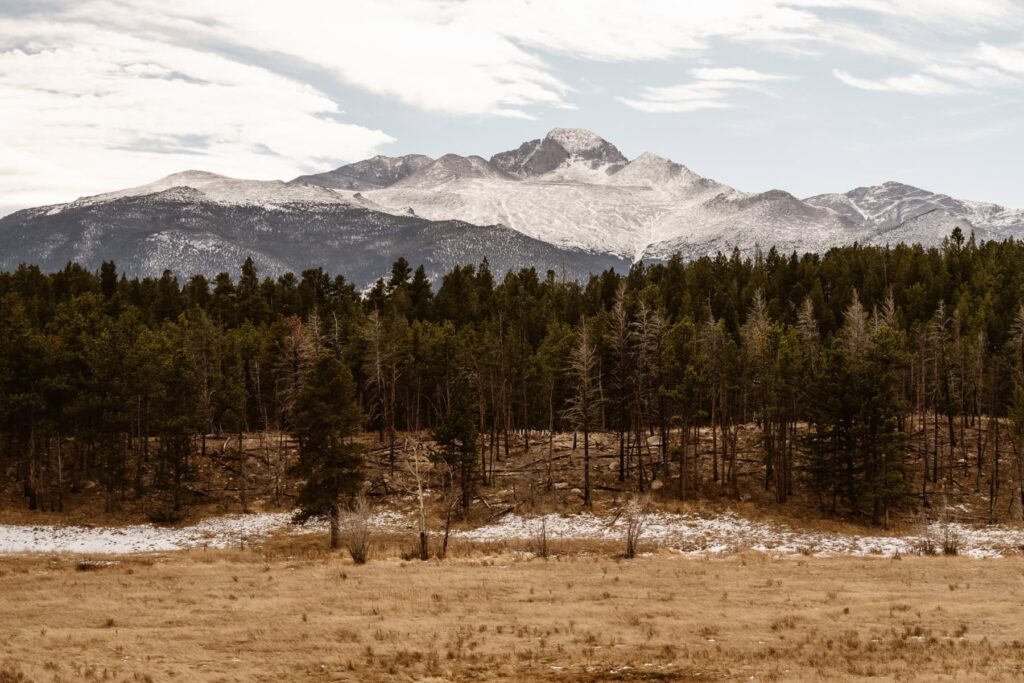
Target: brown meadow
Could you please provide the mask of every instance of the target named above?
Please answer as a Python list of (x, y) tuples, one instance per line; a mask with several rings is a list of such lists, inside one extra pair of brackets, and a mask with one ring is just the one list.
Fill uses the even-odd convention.
[(1024, 558), (979, 560), (951, 557), (856, 558), (774, 558), (754, 552), (714, 559), (681, 558), (664, 551), (632, 561), (616, 560), (612, 549), (585, 545), (548, 560), (532, 559), (510, 547), (455, 547), (448, 561), (403, 561), (400, 544), (383, 545), (369, 564), (357, 567), (339, 555), (324, 554), (320, 538), (292, 537), (249, 551), (191, 552), (89, 564), (73, 558), (11, 557), (0, 559), (0, 682), (80, 681), (411, 681), (508, 680), (512, 681), (741, 680), (772, 681), (847, 680), (1012, 681), (1024, 677)]

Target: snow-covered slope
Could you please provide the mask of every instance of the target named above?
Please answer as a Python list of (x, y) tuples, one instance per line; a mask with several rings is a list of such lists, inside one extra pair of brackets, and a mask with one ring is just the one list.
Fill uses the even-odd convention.
[[(431, 191), (440, 187), (466, 180), (482, 180), (505, 181), (513, 180), (510, 175), (490, 164), (487, 160), (475, 155), (467, 157), (454, 154), (447, 154), (424, 166), (419, 170), (395, 183), (392, 187), (396, 187)], [(372, 197), (374, 193), (364, 193)]]
[[(269, 181), (238, 179), (202, 171), (190, 170), (167, 176), (149, 184), (123, 190), (82, 198), (72, 202), (67, 206), (82, 206), (104, 203), (123, 198), (145, 196), (179, 189), (178, 198), (184, 202), (203, 200), (232, 205), (271, 205), (306, 202), (311, 203), (346, 204), (350, 201), (329, 188), (310, 184), (290, 184), (279, 180)], [(164, 200), (173, 200), (174, 194), (164, 195)]]
[(553, 129), (545, 138), (528, 142), (517, 149), (495, 155), (486, 166), (477, 156), (471, 170), (440, 175), (433, 169), (441, 160), (387, 188), (361, 193), (386, 211), (399, 212), (412, 208), (417, 215), (435, 220), (456, 219), (478, 224), (501, 224), (537, 239), (564, 247), (611, 254), (627, 258), (663, 258), (678, 249), (692, 256), (738, 245), (742, 249), (777, 243), (816, 250), (856, 239), (863, 231), (838, 213), (806, 204), (788, 194), (777, 192), (747, 194), (700, 176), (681, 165), (648, 152), (629, 162), (614, 146), (590, 132), (573, 129)]
[(957, 199), (904, 184), (891, 181), (875, 186), (860, 187), (843, 194), (827, 194), (811, 197), (805, 200), (808, 204), (831, 209), (857, 223), (874, 230), (872, 242), (887, 241), (894, 244), (905, 237), (910, 241), (933, 243), (948, 235), (953, 227), (960, 227), (965, 233), (974, 228), (977, 237), (999, 239), (1024, 234), (1024, 211), (1005, 208), (994, 204)]
[(418, 171), (434, 161), (426, 155), (411, 154), (398, 157), (377, 156), (340, 167), (332, 171), (316, 174), (300, 176), (289, 182), (293, 185), (316, 185), (333, 189), (359, 190), (374, 189), (388, 186)]
[(951, 234), (955, 228), (960, 228), (965, 236), (973, 232), (977, 240), (985, 240), (996, 237), (989, 229), (978, 228), (962, 217), (941, 209), (934, 209), (914, 216), (893, 227), (873, 231), (869, 238), (865, 239), (864, 243), (877, 246), (894, 245), (901, 243), (910, 244), (935, 244)]

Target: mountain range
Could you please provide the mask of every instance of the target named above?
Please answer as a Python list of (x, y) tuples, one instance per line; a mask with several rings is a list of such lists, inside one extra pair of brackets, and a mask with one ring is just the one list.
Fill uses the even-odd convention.
[(527, 266), (577, 279), (607, 268), (624, 269), (637, 260), (662, 260), (678, 252), (685, 258), (755, 248), (820, 252), (844, 244), (940, 243), (956, 226), (985, 240), (1024, 236), (1024, 211), (954, 198), (894, 182), (801, 199), (779, 189), (750, 194), (697, 174), (685, 166), (648, 152), (629, 160), (613, 144), (586, 130), (557, 128), (542, 137), (486, 159), (478, 156), (377, 156), (329, 171), (284, 181), (241, 180), (200, 171), (180, 172), (148, 184), (59, 204), (23, 210), (0, 219), (0, 268), (8, 270), (28, 262), (53, 271), (72, 259), (92, 268), (111, 258), (130, 275), (158, 275), (167, 268), (181, 275), (233, 271), (249, 255), (266, 275), (321, 266), (364, 286), (385, 273), (393, 260), (402, 255), (435, 278), (455, 265), (488, 259), (496, 273)]

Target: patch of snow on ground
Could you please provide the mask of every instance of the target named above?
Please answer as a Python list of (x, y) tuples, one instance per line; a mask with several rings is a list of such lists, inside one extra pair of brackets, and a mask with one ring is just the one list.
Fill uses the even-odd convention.
[[(242, 547), (251, 541), (288, 528), (297, 533), (326, 533), (326, 524), (313, 522), (297, 526), (291, 526), (292, 513), (282, 512), (216, 517), (183, 527), (162, 527), (149, 524), (120, 527), (97, 527), (53, 525), (0, 525), (0, 553), (67, 553), (115, 555), (183, 550), (193, 548), (219, 548)], [(389, 511), (373, 514), (371, 524), (380, 529), (393, 529), (405, 526), (404, 517)]]
[[(798, 530), (786, 526), (752, 521), (728, 513), (713, 517), (660, 513), (647, 514), (641, 544), (655, 544), (692, 555), (721, 554), (750, 550), (778, 554), (808, 554), (820, 556), (853, 556), (910, 554), (919, 551), (924, 535), (893, 536), (849, 534)], [(535, 538), (539, 533), (544, 519), (548, 538), (556, 540), (596, 540), (619, 541), (625, 537), (625, 521), (621, 518), (611, 519), (584, 514), (569, 516), (550, 515), (543, 517), (508, 516), (496, 523), (455, 534), (468, 540), (493, 541)], [(1001, 527), (971, 527), (952, 523), (947, 530), (959, 540), (959, 554), (977, 558), (1020, 553), (1024, 548), (1024, 530)], [(937, 523), (928, 527), (927, 534), (940, 549), (945, 528)]]
[[(279, 531), (294, 533), (326, 533), (326, 524), (320, 521), (297, 526), (291, 524), (292, 513), (281, 512), (211, 518), (192, 525), (175, 528), (144, 525), (121, 527), (93, 527), (50, 525), (0, 525), (0, 553), (70, 553), (115, 555), (206, 548), (242, 547), (252, 541)], [(685, 555), (725, 554), (749, 550), (782, 555), (853, 556), (913, 554), (921, 548), (924, 535), (864, 535), (800, 530), (778, 524), (753, 521), (729, 513), (708, 517), (682, 514), (654, 513), (647, 515), (641, 545), (669, 548)], [(623, 541), (625, 532), (625, 519), (580, 514), (525, 517), (511, 514), (494, 523), (467, 530), (452, 530), (452, 537), (481, 542), (535, 539), (544, 523), (549, 540), (586, 540)], [(1024, 530), (1001, 527), (973, 527), (951, 523), (947, 528), (935, 523), (925, 532), (940, 549), (946, 532), (958, 538), (960, 554), (974, 558), (995, 557), (1024, 552)], [(406, 515), (389, 509), (373, 513), (370, 525), (381, 531), (415, 533), (415, 523)]]
[(265, 513), (244, 516), (211, 518), (193, 525), (177, 528), (140, 525), (121, 527), (93, 527), (50, 525), (0, 525), (0, 553), (52, 553), (125, 554), (169, 551), (200, 547), (223, 548), (241, 545), (247, 538), (263, 536), (287, 525), (292, 515), (285, 513)]

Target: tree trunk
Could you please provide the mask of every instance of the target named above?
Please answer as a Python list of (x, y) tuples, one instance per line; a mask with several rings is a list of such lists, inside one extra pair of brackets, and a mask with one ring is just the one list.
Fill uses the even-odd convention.
[(584, 506), (589, 510), (592, 504), (591, 497), (590, 466), (589, 443), (589, 427), (584, 424)]
[(250, 513), (248, 497), (247, 457), (244, 447), (243, 440), (243, 432), (239, 431), (238, 436), (239, 470), (240, 488), (240, 499), (242, 511), (245, 514)]
[(341, 545), (341, 520), (340, 505), (335, 503), (329, 515), (330, 535), (330, 546), (332, 550), (340, 549)]

